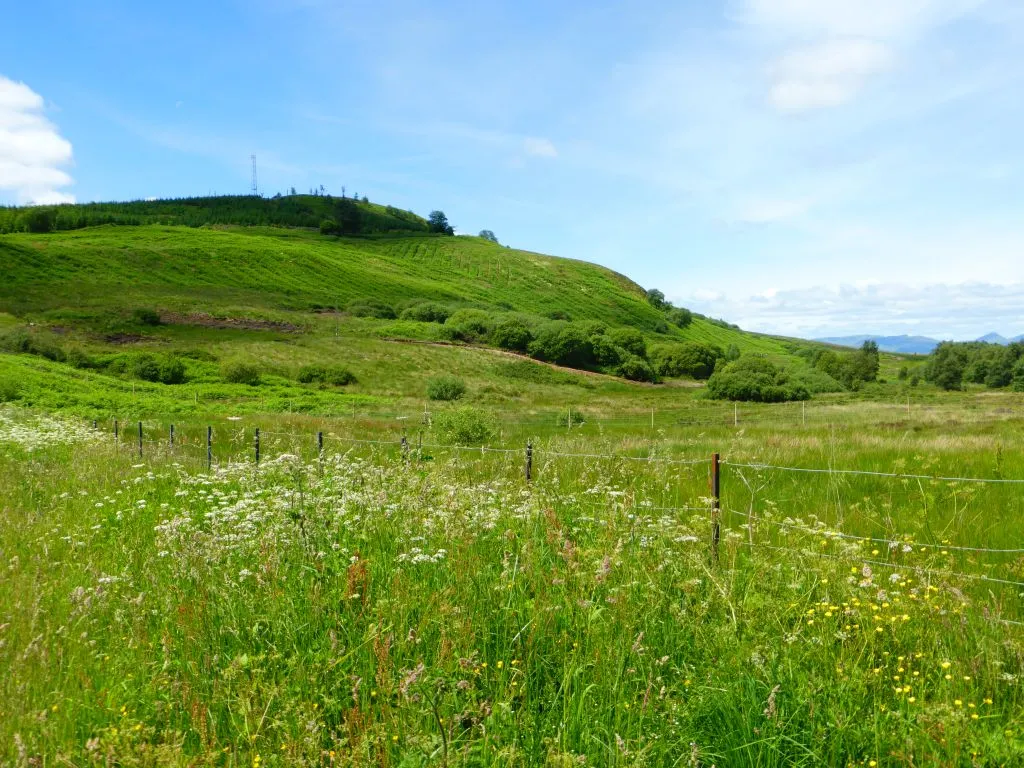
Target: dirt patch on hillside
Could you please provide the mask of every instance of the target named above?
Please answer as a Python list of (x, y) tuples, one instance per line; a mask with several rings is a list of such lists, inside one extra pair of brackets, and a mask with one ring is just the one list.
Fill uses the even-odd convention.
[(291, 333), (302, 332), (301, 326), (283, 321), (262, 320), (250, 318), (229, 318), (215, 317), (207, 313), (195, 313), (185, 314), (169, 312), (161, 313), (161, 322), (170, 325), (185, 325), (212, 328), (238, 329), (249, 330), (267, 330)]
[(142, 335), (130, 333), (115, 333), (104, 336), (104, 340), (110, 344), (123, 345), (138, 343), (148, 338)]

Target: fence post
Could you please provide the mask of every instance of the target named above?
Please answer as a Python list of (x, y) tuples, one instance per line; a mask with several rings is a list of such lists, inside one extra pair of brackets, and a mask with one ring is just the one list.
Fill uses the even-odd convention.
[(208, 426), (207, 433), (207, 452), (208, 472), (212, 470), (212, 426)]
[(734, 427), (738, 427), (738, 404), (734, 402)]
[(711, 467), (711, 490), (712, 508), (711, 512), (712, 520), (712, 559), (716, 565), (719, 561), (720, 521), (720, 456), (718, 452), (712, 454)]
[(260, 430), (258, 426), (255, 429), (254, 441), (255, 463), (258, 467), (260, 460)]
[(532, 465), (533, 451), (532, 442), (528, 442), (526, 447), (525, 468), (525, 477), (527, 482), (532, 481)]
[(114, 431), (115, 443), (117, 443), (119, 439), (119, 424), (117, 419), (114, 419)]
[(401, 439), (401, 447), (403, 457), (407, 462), (408, 456), (409, 447), (407, 439), (404, 434)]
[(801, 401), (802, 419), (802, 425), (806, 427), (806, 401)]
[(94, 431), (98, 429), (98, 424), (97, 420), (94, 419), (93, 422), (93, 427)]
[(142, 421), (138, 421), (138, 446), (140, 460), (143, 455), (143, 425)]
[(318, 430), (317, 435), (318, 459), (320, 471), (322, 475), (323, 467), (323, 458), (324, 454), (323, 443), (323, 432)]
[(169, 447), (173, 449), (174, 445), (175, 435), (175, 428), (173, 423), (169, 427)]

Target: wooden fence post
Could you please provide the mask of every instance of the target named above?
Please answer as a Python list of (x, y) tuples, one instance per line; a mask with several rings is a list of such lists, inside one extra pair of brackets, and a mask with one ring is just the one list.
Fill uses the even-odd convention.
[(532, 465), (533, 451), (532, 442), (528, 442), (526, 447), (525, 468), (525, 477), (527, 482), (532, 481)]
[(403, 459), (408, 460), (409, 445), (408, 444), (407, 438), (404, 434), (401, 439), (401, 448)]
[(207, 452), (208, 472), (212, 470), (212, 426), (208, 426), (207, 433)]
[(141, 459), (143, 455), (143, 425), (142, 421), (138, 421), (138, 444), (139, 458)]
[(255, 459), (255, 463), (258, 467), (260, 460), (260, 431), (259, 426), (255, 428), (254, 445)]
[(173, 450), (175, 439), (175, 428), (174, 424), (170, 424), (169, 429), (169, 447)]
[(712, 520), (712, 559), (716, 565), (719, 561), (720, 521), (720, 455), (717, 453), (713, 453), (711, 463), (711, 490), (712, 508), (711, 512)]
[(119, 439), (119, 424), (117, 419), (114, 419), (114, 431), (115, 443), (117, 443)]
[(318, 430), (317, 435), (317, 442), (318, 454), (319, 470), (322, 475), (323, 469), (323, 460), (324, 456), (323, 439), (323, 432)]

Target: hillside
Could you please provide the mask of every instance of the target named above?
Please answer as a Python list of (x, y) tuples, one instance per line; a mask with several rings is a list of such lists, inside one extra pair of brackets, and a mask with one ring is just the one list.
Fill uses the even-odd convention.
[[(747, 333), (717, 321), (652, 304), (643, 288), (624, 276), (594, 264), (512, 249), (475, 237), (445, 237), (420, 230), (341, 236), (306, 227), (248, 226), (220, 221), (233, 217), (242, 223), (300, 211), (312, 221), (325, 213), (338, 199), (310, 197), (285, 202), (244, 197), (235, 211), (219, 199), (204, 208), (202, 200), (56, 207), (62, 221), (87, 221), (104, 215), (137, 216), (137, 222), (0, 235), (0, 261), (5, 279), (0, 284), (0, 331), (8, 335), (7, 350), (30, 352), (56, 362), (50, 367), (0, 359), (12, 377), (42, 392), (64, 391), (74, 401), (83, 370), (90, 370), (92, 392), (111, 374), (122, 380), (139, 366), (139, 355), (184, 359), (186, 380), (196, 384), (220, 384), (219, 367), (236, 360), (257, 366), (282, 388), (281, 397), (316, 412), (335, 411), (346, 398), (373, 397), (402, 400), (422, 398), (426, 381), (433, 375), (454, 373), (468, 378), (476, 399), (559, 399), (547, 389), (554, 381), (531, 362), (503, 389), (496, 366), (509, 366), (508, 356), (526, 348), (510, 343), (497, 359), (489, 331), (474, 330), (477, 323), (527, 329), (531, 337), (550, 326), (600, 333), (608, 351), (630, 369), (602, 359), (572, 361), (572, 353), (532, 356), (543, 360), (642, 380), (651, 374), (642, 349), (678, 349), (679, 343), (696, 342), (735, 354), (757, 353), (800, 368), (807, 364), (793, 354), (813, 344)], [(308, 387), (291, 390), (302, 366), (346, 365), (357, 382), (328, 396), (307, 397)], [(367, 221), (385, 222), (393, 209), (359, 203)], [(602, 386), (616, 397), (638, 386), (612, 378)], [(231, 401), (252, 394), (249, 389), (217, 390), (217, 397)], [(553, 384), (577, 386), (577, 374), (568, 374)], [(173, 221), (206, 219), (215, 223), (190, 227)], [(440, 318), (409, 312), (415, 306), (443, 314)], [(67, 380), (49, 387), (47, 378), (60, 375)], [(461, 310), (465, 322), (452, 330)], [(417, 216), (409, 226), (427, 225)], [(81, 369), (71, 377), (69, 362)], [(407, 341), (420, 344), (414, 355)], [(680, 397), (678, 388), (663, 396)]]

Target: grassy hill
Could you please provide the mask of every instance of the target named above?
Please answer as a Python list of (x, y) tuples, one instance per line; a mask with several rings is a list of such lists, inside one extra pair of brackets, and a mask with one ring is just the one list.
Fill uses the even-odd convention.
[[(467, 378), (475, 400), (559, 401), (559, 387), (597, 386), (612, 399), (687, 397), (680, 387), (649, 388), (615, 379), (560, 372), (477, 344), (453, 344), (445, 324), (397, 318), (403, 308), (428, 300), (453, 311), (474, 308), (495, 319), (514, 317), (538, 327), (556, 317), (639, 331), (650, 345), (693, 341), (762, 354), (799, 367), (805, 362), (792, 354), (810, 343), (752, 334), (697, 315), (685, 328), (666, 322), (666, 312), (650, 303), (643, 288), (622, 275), (594, 264), (511, 249), (476, 237), (448, 237), (427, 233), (425, 220), (388, 207), (357, 203), (366, 230), (358, 236), (323, 235), (317, 227), (241, 225), (274, 220), (309, 223), (329, 214), (338, 199), (301, 196), (293, 199), (225, 198), (57, 207), (54, 221), (89, 222), (111, 215), (123, 222), (37, 233), (18, 231), (1, 235), (0, 330), (31, 338), (38, 357), (51, 357), (53, 364), (6, 356), (0, 359), (0, 375), (22, 382), (43, 404), (62, 391), (61, 403), (109, 410), (131, 404), (96, 394), (108, 383), (121, 393), (133, 354), (177, 355), (185, 361), (188, 382), (215, 400), (268, 402), (266, 386), (257, 395), (252, 387), (226, 388), (219, 375), (225, 360), (257, 364), (269, 385), (281, 388), (272, 398), (309, 412), (332, 412), (367, 397), (398, 401), (422, 399), (427, 378), (451, 372)], [(295, 384), (298, 369), (307, 364), (344, 365), (355, 374), (358, 383), (326, 394)], [(179, 410), (161, 399), (178, 387), (132, 385), (133, 398), (157, 397), (145, 410)], [(365, 317), (349, 309), (357, 303), (386, 307), (389, 317)], [(5, 209), (6, 221), (17, 221), (18, 209)], [(195, 405), (198, 389), (188, 399)]]

